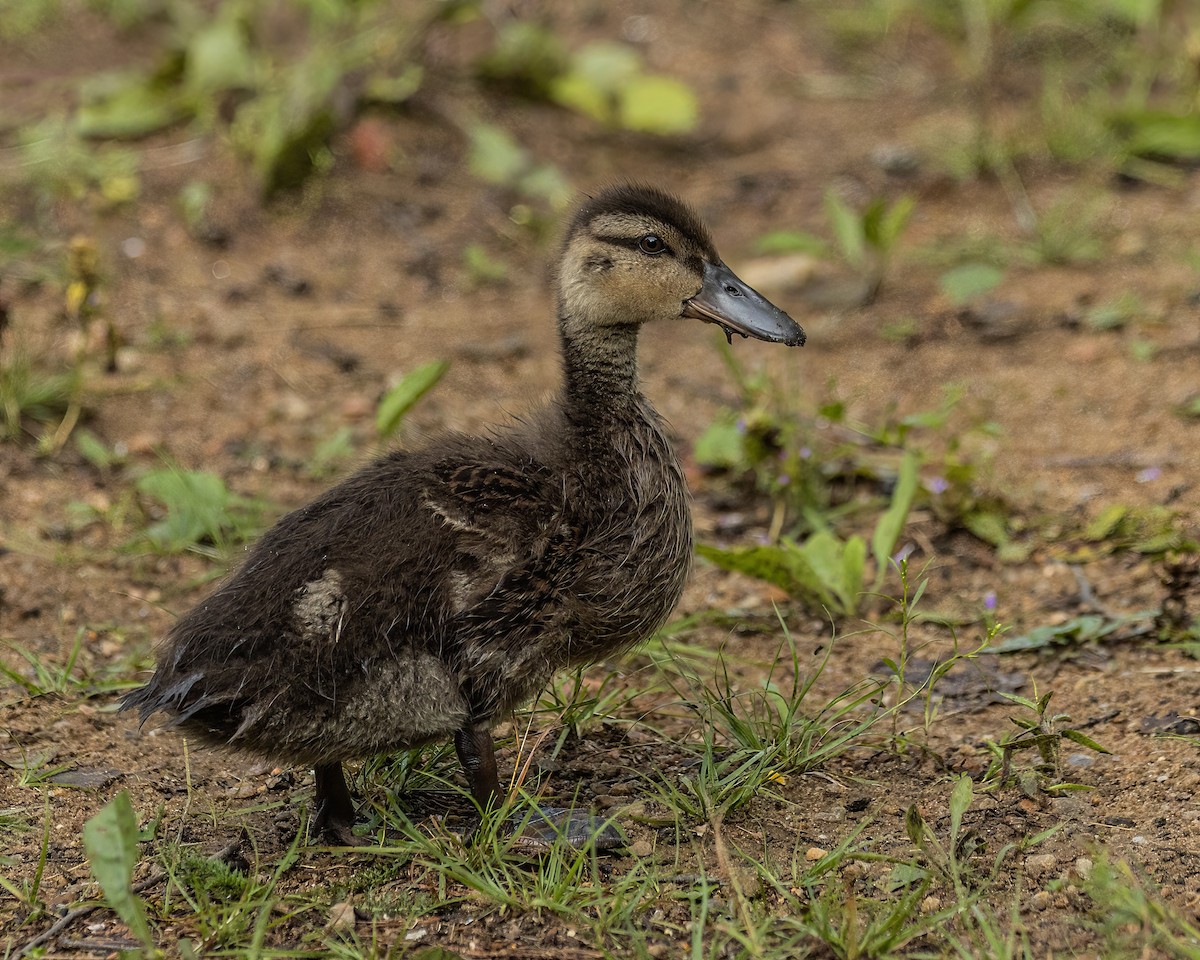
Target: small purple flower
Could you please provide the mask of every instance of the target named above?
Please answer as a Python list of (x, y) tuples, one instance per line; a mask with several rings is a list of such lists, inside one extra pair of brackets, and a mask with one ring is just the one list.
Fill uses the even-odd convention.
[(923, 481), (923, 484), (928, 491), (935, 495), (940, 495), (950, 488), (950, 484), (946, 479), (940, 476), (937, 476), (930, 479)]
[(739, 417), (736, 421), (735, 427), (738, 433), (744, 434), (748, 428), (744, 417)]
[(791, 481), (790, 475), (784, 473), (778, 474), (777, 481), (780, 486), (788, 486)]
[(811, 458), (813, 451), (807, 446), (803, 446), (799, 449), (798, 453), (801, 459), (807, 459)]
[(912, 554), (915, 549), (915, 545), (911, 543), (907, 543), (896, 553), (891, 558), (896, 565), (900, 564), (908, 558)]
[(1161, 469), (1155, 465), (1142, 470), (1135, 476), (1138, 483), (1147, 483), (1152, 482), (1160, 478), (1162, 473)]
[(985, 610), (991, 612), (995, 610), (997, 605), (997, 595), (994, 590), (990, 590), (985, 593), (983, 600)]

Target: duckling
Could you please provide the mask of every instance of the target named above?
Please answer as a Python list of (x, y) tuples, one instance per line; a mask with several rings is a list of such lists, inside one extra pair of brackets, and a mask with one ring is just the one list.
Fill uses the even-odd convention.
[(172, 627), (158, 653), (155, 675), (122, 702), (145, 719), (159, 711), (199, 741), (315, 769), (315, 825), (338, 842), (352, 842), (355, 811), (342, 763), (452, 738), (475, 801), (483, 812), (502, 798), (491, 729), (530, 699), (560, 670), (601, 660), (641, 643), (665, 622), (683, 591), (693, 552), (689, 494), (679, 461), (639, 383), (635, 350), (642, 325), (693, 319), (717, 324), (726, 332), (799, 347), (807, 339), (799, 324), (747, 285), (722, 262), (701, 219), (679, 199), (651, 186), (624, 183), (583, 201), (568, 222), (557, 267), (558, 329), (564, 368), (562, 389), (548, 406), (478, 437), (451, 433), (421, 449), (390, 452), (280, 521), (257, 542), (238, 571)]

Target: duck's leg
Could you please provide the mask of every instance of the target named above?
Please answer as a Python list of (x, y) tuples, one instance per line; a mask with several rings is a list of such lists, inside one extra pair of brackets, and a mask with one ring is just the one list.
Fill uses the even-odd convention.
[[(533, 818), (515, 816), (509, 826), (517, 831), (512, 841), (513, 848), (538, 855), (549, 849), (560, 837), (572, 847), (581, 848), (593, 843), (597, 850), (608, 850), (624, 846), (624, 838), (614, 826), (600, 819), (578, 813), (572, 809), (544, 807)], [(502, 798), (495, 759), (494, 744), (490, 729), (482, 726), (466, 726), (455, 734), (456, 751), (467, 775), (473, 797), (483, 813), (499, 805)]]
[(471, 725), (461, 728), (455, 735), (456, 752), (466, 773), (472, 796), (482, 812), (500, 804), (501, 796), (492, 736), (489, 728), (481, 725)]
[(355, 820), (355, 808), (344, 777), (341, 762), (335, 762), (316, 765), (314, 769), (316, 785), (315, 796), (316, 808), (314, 826), (330, 840), (340, 845), (358, 845), (361, 841), (353, 835), (352, 830)]

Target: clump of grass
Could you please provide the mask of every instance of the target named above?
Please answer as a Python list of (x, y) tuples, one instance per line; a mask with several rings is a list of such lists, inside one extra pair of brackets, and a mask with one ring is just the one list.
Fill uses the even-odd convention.
[(14, 440), (24, 437), (38, 437), (31, 427), (33, 423), (45, 425), (61, 423), (78, 394), (81, 378), (79, 369), (60, 372), (45, 371), (36, 366), (28, 355), (19, 350), (6, 357), (0, 354), (0, 440)]
[[(145, 474), (135, 483), (138, 494), (159, 507), (163, 513), (138, 534), (135, 542), (142, 542), (163, 553), (195, 552), (215, 558), (227, 553), (232, 547), (245, 542), (261, 531), (265, 506), (261, 501), (231, 493), (221, 478), (211, 472), (187, 470), (172, 465)], [(149, 516), (158, 511), (148, 510)]]
[(44, 657), (24, 646), (13, 642), (7, 642), (5, 646), (25, 661), (26, 669), (22, 670), (0, 662), (0, 675), (19, 687), (30, 697), (65, 693), (78, 687), (84, 680), (73, 675), (82, 649), (84, 631), (81, 627), (76, 634), (74, 642), (64, 662), (56, 667)]
[(665, 805), (685, 819), (700, 822), (735, 812), (765, 792), (769, 794), (789, 776), (815, 769), (854, 746), (879, 721), (881, 682), (867, 679), (823, 702), (812, 693), (832, 655), (834, 643), (825, 645), (815, 666), (802, 662), (792, 633), (780, 617), (781, 647), (761, 687), (746, 691), (736, 690), (723, 655), (717, 659), (713, 681), (705, 681), (668, 647), (662, 647), (666, 657), (659, 666), (676, 672), (672, 681), (680, 700), (701, 721), (701, 742), (696, 749), (699, 761), (694, 774), (676, 783), (653, 778)]
[(299, 860), (301, 835), (297, 834), (284, 854), (269, 870), (246, 870), (234, 865), (222, 854), (212, 857), (204, 857), (187, 848), (171, 845), (159, 852), (167, 886), (160, 906), (164, 920), (182, 909), (188, 915), (194, 940), (180, 942), (181, 952), (186, 956), (202, 956), (214, 951), (249, 947), (254, 952), (260, 952), (271, 931), (285, 926), (297, 916), (313, 909), (312, 898), (283, 896), (279, 889), (281, 881)]
[(1200, 925), (1164, 901), (1149, 879), (1139, 874), (1126, 862), (1102, 856), (1097, 859), (1084, 883), (1085, 889), (1096, 905), (1096, 911), (1110, 955), (1145, 955), (1149, 951), (1161, 951), (1161, 955), (1184, 960), (1193, 960), (1200, 955)]
[[(1042, 791), (1053, 794), (1089, 789), (1083, 785), (1062, 781), (1060, 759), (1063, 741), (1070, 741), (1091, 751), (1107, 754), (1112, 752), (1072, 724), (1070, 715), (1050, 712), (1052, 691), (1032, 699), (1005, 692), (999, 693), (1003, 698), (1025, 709), (1030, 714), (1009, 718), (1018, 731), (996, 740), (987, 740), (985, 745), (994, 758), (984, 778), (999, 788), (1014, 783), (1027, 795), (1033, 796)], [(1014, 765), (1014, 758), (1027, 754), (1034, 755), (1033, 763), (1021, 766)]]

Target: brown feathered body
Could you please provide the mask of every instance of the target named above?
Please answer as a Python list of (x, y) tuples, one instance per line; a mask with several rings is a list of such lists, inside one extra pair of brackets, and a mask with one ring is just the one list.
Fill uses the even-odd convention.
[(468, 724), (492, 724), (532, 697), (557, 669), (602, 659), (647, 638), (665, 620), (681, 593), (693, 550), (686, 483), (656, 414), (631, 384), (606, 383), (593, 371), (575, 370), (576, 386), (593, 401), (580, 410), (569, 395), (528, 421), (483, 437), (451, 436), (420, 452), (397, 452), (383, 457), (281, 521), (258, 542), (237, 574), (174, 625), (160, 653), (158, 672), (128, 703), (146, 714), (162, 709), (193, 736), (282, 760), (313, 765), (387, 752), (449, 737)]

